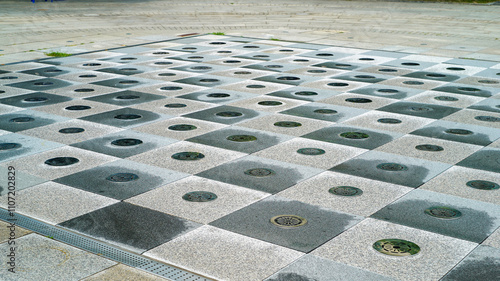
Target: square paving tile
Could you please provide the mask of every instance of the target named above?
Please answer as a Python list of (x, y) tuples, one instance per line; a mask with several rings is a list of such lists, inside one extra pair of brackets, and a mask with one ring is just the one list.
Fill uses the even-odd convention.
[(16, 168), (22, 167), (22, 171), (41, 178), (51, 180), (100, 165), (118, 159), (114, 157), (76, 148), (66, 146), (37, 154), (19, 158), (12, 161), (4, 162), (1, 164), (4, 166), (12, 166)]
[(452, 164), (455, 164), (484, 147), (472, 144), (459, 143), (452, 141), (442, 140), (429, 137), (406, 135), (399, 138), (377, 148), (376, 151), (382, 151), (384, 152), (398, 154), (406, 156)]
[(76, 84), (78, 85), (73, 85), (61, 88), (45, 91), (43, 92), (69, 97), (74, 99), (78, 98), (82, 98), (94, 96), (114, 92), (120, 91), (120, 89), (110, 87), (88, 84)]
[(22, 131), (20, 134), (61, 143), (68, 144), (77, 143), (103, 135), (117, 132), (123, 130), (119, 128), (76, 119), (74, 120), (60, 122), (45, 126)]
[(416, 188), (434, 177), (452, 166), (444, 163), (430, 161), (381, 152), (370, 151), (345, 162), (330, 169), (331, 171), (344, 173), (357, 176), (361, 175), (366, 178), (392, 183)]
[(225, 104), (238, 101), (247, 99), (255, 96), (254, 94), (215, 88), (211, 89), (202, 91), (201, 92), (197, 92), (184, 95), (178, 96), (178, 98), (193, 100), (210, 103), (221, 104)]
[(53, 149), (64, 146), (63, 144), (56, 142), (46, 141), (42, 139), (37, 138), (14, 133), (6, 134), (0, 136), (0, 162), (12, 160), (17, 158), (35, 154)]
[(485, 98), (472, 96), (455, 94), (451, 93), (445, 93), (437, 91), (429, 90), (413, 96), (406, 99), (406, 101), (420, 103), (432, 104), (444, 106), (449, 106), (459, 108), (464, 108), (481, 101)]
[[(324, 258), (401, 280), (438, 280), (450, 270), (478, 245), (470, 242), (408, 227), (372, 219), (367, 219), (316, 249), (311, 254)], [(421, 250), (412, 256), (391, 256), (376, 251), (373, 247), (374, 243), (383, 239), (402, 239), (416, 244)]]
[(477, 169), (499, 173), (500, 171), (500, 149), (492, 148), (483, 148), (456, 164), (456, 165), (470, 168)]
[[(270, 195), (268, 193), (260, 192), (237, 186), (194, 176), (192, 176), (128, 199), (127, 202), (200, 223), (207, 224), (217, 219), (262, 199)], [(194, 194), (202, 192), (204, 194)]]
[(462, 167), (458, 166), (454, 166), (444, 172), (426, 183), (419, 188), (420, 189), (428, 190), (474, 200), (497, 204), (500, 199), (500, 178), (497, 173)]
[(48, 113), (66, 117), (71, 118), (78, 118), (86, 116), (100, 113), (113, 110), (121, 108), (118, 106), (103, 103), (86, 100), (78, 99), (74, 99), (69, 101), (41, 107), (37, 108), (34, 110)]
[(355, 116), (357, 116), (367, 112), (366, 110), (350, 107), (321, 103), (318, 102), (316, 103), (313, 102), (282, 111), (279, 113), (315, 119), (333, 122), (342, 122)]
[(211, 132), (222, 128), (227, 127), (227, 125), (195, 119), (180, 117), (174, 118), (145, 125), (133, 128), (136, 131), (147, 133), (175, 139), (183, 140)]
[(127, 91), (122, 91), (113, 93), (85, 98), (88, 100), (111, 104), (115, 105), (124, 106), (129, 106), (161, 99), (165, 99), (165, 96), (156, 95), (135, 91), (125, 90)]
[(274, 96), (265, 95), (261, 95), (253, 98), (250, 98), (243, 100), (230, 103), (228, 105), (237, 107), (241, 107), (258, 111), (267, 112), (274, 112), (274, 113), (291, 108), (307, 103), (306, 101), (302, 101), (294, 99), (286, 98), (281, 98)]
[(163, 137), (155, 135), (151, 135), (130, 130), (122, 131), (95, 138), (72, 144), (72, 146), (121, 158), (125, 158), (158, 148), (164, 146), (177, 142), (177, 140)]
[(500, 276), (500, 270), (498, 266), (500, 262), (500, 249), (496, 249), (488, 246), (480, 246), (475, 249), (462, 261), (454, 268), (441, 280), (446, 281), (452, 280), (456, 281), (477, 280), (485, 279), (486, 280), (494, 280)]
[[(181, 266), (193, 272), (218, 280), (232, 280), (237, 281), (262, 280), (302, 256), (303, 253), (262, 241), (210, 226), (203, 226), (176, 239), (159, 246), (145, 253), (145, 255), (176, 266)], [(187, 247), (191, 251), (185, 251)]]
[(294, 138), (294, 139), (283, 142), (255, 153), (253, 155), (260, 157), (273, 159), (281, 161), (323, 169), (328, 169), (367, 151), (367, 150), (329, 143), (302, 138)]
[(482, 111), (478, 110), (464, 109), (460, 111), (443, 118), (443, 120), (461, 123), (476, 125), (486, 127), (490, 127), (500, 129), (500, 113)]
[[(87, 70), (89, 71), (76, 72), (72, 73), (64, 74), (56, 78), (66, 79), (65, 80), (67, 81), (71, 81), (75, 84), (84, 84), (103, 81), (110, 79), (116, 79), (121, 76), (116, 74), (100, 72), (99, 71)], [(102, 85), (104, 86), (113, 87), (110, 85)]]
[(190, 142), (185, 141), (181, 141), (173, 144), (130, 157), (127, 159), (159, 167), (180, 171), (186, 173), (195, 174), (206, 170), (226, 162), (245, 156), (246, 154), (234, 151), (214, 147)]
[(230, 125), (242, 122), (248, 120), (254, 119), (261, 116), (267, 115), (267, 113), (233, 106), (222, 105), (222, 106), (207, 109), (196, 112), (183, 115), (185, 117), (203, 120), (213, 122)]
[(267, 94), (267, 95), (272, 96), (307, 101), (317, 101), (326, 99), (341, 93), (338, 91), (333, 91), (324, 89), (320, 89), (303, 87), (290, 87), (285, 89)]
[(330, 281), (362, 280), (371, 281), (379, 280), (396, 281), (397, 279), (378, 274), (341, 263), (329, 260), (312, 255), (306, 255), (264, 280), (266, 281), (301, 280)]
[[(15, 170), (17, 169), (13, 165), (10, 171), (8, 166), (0, 166), (0, 196), (8, 195), (8, 191), (18, 191), (22, 190), (47, 181), (47, 180), (42, 178), (31, 175), (19, 169)], [(9, 189), (9, 177), (14, 175), (15, 177), (14, 184), (10, 183), (10, 190)], [(0, 197), (5, 199), (7, 197)]]
[(209, 225), (261, 240), (303, 252), (309, 252), (334, 237), (343, 232), (362, 220), (362, 217), (341, 213), (296, 201), (290, 200), (276, 196), (272, 196), (234, 212), (211, 223)]
[(413, 190), (408, 187), (372, 180), (358, 176), (354, 176), (327, 171), (299, 183), (277, 194), (282, 197), (303, 202), (309, 204), (319, 206), (337, 211), (363, 216), (368, 216), (382, 208), (396, 199)]
[(484, 146), (488, 145), (499, 138), (500, 138), (500, 130), (498, 129), (454, 122), (438, 120), (410, 133), (413, 135), (417, 135), (465, 143)]
[(485, 86), (479, 87), (471, 87), (470, 85), (464, 84), (456, 84), (450, 83), (433, 89), (434, 91), (438, 91), (459, 94), (464, 95), (468, 95), (480, 97), (489, 97), (499, 93), (500, 91), (499, 89), (495, 88), (483, 87)]
[(159, 83), (153, 84), (148, 84), (134, 88), (133, 90), (151, 94), (158, 95), (166, 97), (175, 97), (189, 93), (200, 91), (207, 89), (207, 87), (204, 87), (179, 83), (175, 82), (168, 81), (168, 82), (163, 81), (159, 81)]
[(323, 103), (326, 103), (336, 105), (342, 105), (340, 106), (359, 108), (369, 110), (377, 109), (388, 105), (394, 103), (398, 101), (397, 99), (393, 99), (381, 97), (363, 95), (359, 94), (349, 93), (340, 94), (320, 101)]
[(261, 150), (288, 140), (292, 138), (291, 136), (266, 132), (252, 129), (234, 126), (224, 128), (188, 139), (186, 141), (197, 143), (213, 146), (226, 149), (238, 151), (249, 154), (257, 152)]
[(23, 110), (5, 114), (0, 116), (0, 129), (12, 132), (17, 132), (25, 130), (44, 126), (58, 122), (69, 120), (70, 119), (59, 116), (40, 112), (32, 110)]
[(431, 104), (416, 103), (410, 102), (396, 102), (380, 108), (377, 110), (383, 111), (402, 114), (427, 118), (440, 119), (447, 116), (459, 111), (461, 109), (447, 106), (443, 106)]
[[(16, 266), (16, 274), (7, 271), (8, 265), (3, 262), (0, 278), (7, 281), (38, 280), (77, 280), (101, 271), (116, 264), (115, 262), (53, 240), (37, 234), (30, 234), (16, 239), (17, 251), (23, 253), (16, 258), (16, 263), (23, 266)], [(10, 246), (6, 243), (0, 244), (0, 249), (7, 253)]]
[(386, 112), (376, 111), (369, 111), (365, 113), (354, 117), (347, 120), (342, 123), (344, 125), (359, 127), (370, 128), (385, 131), (390, 131), (399, 133), (406, 134), (422, 127), (436, 120), (434, 119), (424, 118)]
[(303, 180), (320, 173), (323, 170), (315, 168), (268, 159), (252, 156), (247, 156), (215, 167), (200, 173), (196, 175), (214, 180), (237, 185), (273, 194), (283, 190)]
[(132, 108), (150, 111), (156, 112), (162, 114), (173, 116), (178, 116), (217, 106), (216, 104), (209, 103), (190, 100), (174, 97), (159, 100), (136, 105), (131, 107)]
[(489, 246), (499, 249), (500, 249), (500, 228), (498, 229), (484, 241), (483, 241), (482, 245)]
[(54, 95), (40, 92), (33, 93), (0, 99), (0, 103), (18, 107), (23, 108), (27, 108), (44, 106), (48, 105), (55, 104), (71, 100), (71, 98), (63, 96)]
[(126, 77), (118, 76), (120, 77), (89, 83), (91, 84), (103, 86), (111, 87), (119, 89), (130, 89), (139, 87), (152, 84), (156, 84), (161, 83), (161, 81), (142, 78), (134, 77)]
[(110, 243), (129, 250), (133, 252), (141, 253), (151, 249), (175, 238), (183, 235), (199, 227), (199, 224), (163, 213), (124, 202), (120, 202), (61, 223), (58, 226), (98, 239), (102, 239)]
[(118, 264), (107, 269), (103, 271), (97, 273), (86, 278), (82, 279), (82, 281), (94, 281), (109, 280), (118, 279), (122, 281), (133, 281), (137, 280), (150, 281), (167, 280), (169, 279), (164, 279), (158, 276), (133, 267), (127, 266), (123, 264)]
[(238, 124), (239, 126), (246, 127), (254, 129), (295, 136), (301, 136), (305, 134), (309, 133), (323, 127), (331, 124), (330, 122), (295, 116), (282, 114), (274, 114), (261, 117), (257, 119), (244, 122)]
[(419, 94), (422, 90), (401, 87), (389, 86), (378, 84), (372, 84), (374, 85), (369, 85), (358, 89), (352, 90), (350, 92), (364, 95), (375, 96), (394, 99), (405, 99)]
[(405, 87), (426, 90), (430, 90), (448, 83), (446, 82), (436, 81), (430, 80), (413, 78), (409, 77), (399, 77), (399, 76), (380, 82), (379, 84), (394, 86)]
[[(61, 184), (50, 181), (16, 192), (16, 200), (19, 202), (16, 207), (16, 210), (26, 215), (35, 219), (55, 225), (56, 224), (84, 214), (107, 206), (119, 202), (110, 198), (88, 192)], [(2, 200), (1, 205), (3, 208), (7, 208), (7, 201)]]
[(394, 223), (428, 231), (473, 242), (480, 243), (484, 240), (495, 230), (500, 226), (500, 206), (493, 204), (462, 198), (426, 190), (415, 189), (402, 197), (373, 214), (372, 218), (388, 221)]
[(305, 138), (344, 145), (346, 145), (366, 149), (373, 149), (392, 141), (402, 135), (394, 132), (388, 132), (371, 129), (367, 129), (360, 127), (354, 127), (339, 125), (334, 125), (317, 130), (308, 134), (302, 135)]
[(187, 174), (177, 172), (143, 164), (127, 160), (119, 160), (69, 175), (54, 180), (55, 182), (74, 187), (79, 189), (119, 200), (123, 200), (159, 187), (187, 176)]
[(130, 128), (160, 120), (170, 118), (167, 116), (148, 111), (130, 108), (122, 108), (120, 109), (114, 110), (92, 115), (87, 116), (79, 118), (79, 119), (98, 123), (106, 125), (118, 127), (123, 128)]

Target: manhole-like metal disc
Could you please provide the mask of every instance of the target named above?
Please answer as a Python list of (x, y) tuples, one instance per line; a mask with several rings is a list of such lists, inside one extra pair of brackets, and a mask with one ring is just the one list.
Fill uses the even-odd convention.
[(183, 108), (188, 106), (185, 104), (175, 103), (171, 103), (173, 104), (168, 104), (164, 105), (164, 107), (171, 108)]
[(86, 131), (82, 128), (72, 127), (68, 128), (64, 128), (59, 130), (59, 133), (67, 134), (80, 133)]
[(97, 77), (97, 75), (87, 74), (85, 75), (81, 75), (78, 77), (83, 78), (93, 78)]
[(473, 134), (473, 132), (469, 130), (461, 129), (448, 129), (444, 131), (446, 132), (444, 133), (459, 135), (468, 135)]
[(117, 173), (106, 177), (106, 180), (114, 182), (127, 182), (134, 181), (140, 178), (136, 174), (130, 173)]
[(22, 147), (22, 145), (18, 143), (0, 143), (0, 151), (6, 150), (10, 150), (15, 149)]
[(158, 74), (158, 76), (167, 77), (172, 76), (176, 76), (176, 74), (174, 73), (162, 73)]
[(411, 81), (404, 81), (403, 84), (410, 85), (423, 85), (424, 83), (425, 82), (417, 81), (413, 81), (409, 80)]
[(202, 159), (205, 157), (202, 153), (196, 152), (179, 152), (181, 153), (176, 153), (171, 156), (174, 159), (178, 160), (193, 161)]
[(462, 216), (461, 212), (455, 209), (447, 207), (440, 206), (438, 207), (432, 207), (425, 210), (425, 214), (438, 218), (443, 219), (457, 219)]
[(82, 105), (76, 105), (72, 106), (69, 106), (64, 109), (68, 110), (73, 111), (78, 111), (91, 109), (91, 107), (90, 106)]
[(492, 116), (477, 116), (473, 118), (480, 121), (491, 122), (499, 122), (500, 120), (500, 118)]
[(446, 75), (437, 73), (430, 73), (425, 75), (426, 77), (437, 78), (441, 78), (446, 77)]
[(120, 95), (122, 96), (117, 96), (116, 99), (125, 100), (139, 99), (141, 97), (137, 95)]
[(26, 98), (22, 100), (25, 102), (33, 103), (44, 102), (48, 100), (48, 98), (44, 97), (29, 97), (31, 98)]
[(365, 133), (359, 132), (345, 132), (340, 134), (341, 137), (351, 139), (362, 139), (369, 138), (369, 135)]
[(257, 137), (250, 135), (231, 135), (233, 136), (229, 136), (225, 139), (232, 141), (237, 142), (248, 142), (257, 140)]
[(80, 89), (75, 89), (74, 92), (91, 92), (95, 91), (95, 89), (89, 88), (78, 88)]
[(486, 84), (499, 84), (499, 83), (498, 81), (490, 80), (478, 80), (479, 83)]
[(337, 114), (338, 112), (336, 110), (328, 109), (317, 109), (313, 111), (315, 113), (329, 115)]
[(187, 201), (194, 202), (205, 202), (212, 201), (216, 199), (217, 199), (217, 195), (213, 193), (205, 191), (193, 191), (195, 192), (190, 192), (183, 195), (182, 198)]
[(222, 117), (238, 117), (243, 115), (242, 113), (238, 112), (228, 111), (224, 111), (226, 112), (219, 112), (214, 115), (216, 115)]
[(488, 181), (482, 180), (473, 180), (468, 182), (467, 181), (466, 185), (473, 188), (483, 190), (493, 190), (500, 189), (500, 185), (496, 183)]
[(396, 72), (399, 70), (393, 69), (378, 69), (378, 71), (383, 72)]
[(446, 68), (447, 70), (456, 71), (464, 71), (465, 69), (466, 68), (456, 67), (450, 67)]
[(215, 83), (221, 81), (217, 79), (208, 78), (204, 78), (206, 79), (200, 79), (199, 82), (204, 83)]
[(298, 91), (300, 92), (295, 92), (294, 95), (303, 96), (311, 96), (318, 95), (318, 93), (310, 91)]
[(33, 84), (33, 85), (40, 86), (47, 86), (55, 84), (52, 82), (36, 82), (34, 83)]
[(380, 89), (376, 90), (378, 93), (387, 94), (392, 94), (397, 93), (400, 91), (393, 89)]
[(348, 83), (338, 82), (334, 82), (326, 84), (329, 86), (336, 87), (345, 87), (350, 85)]
[(363, 194), (363, 191), (360, 189), (355, 187), (349, 186), (337, 186), (339, 187), (334, 187), (329, 189), (329, 192), (332, 194), (342, 196), (359, 196)]
[(317, 148), (302, 148), (297, 150), (297, 153), (305, 155), (321, 155), (326, 153), (325, 150)]
[(289, 76), (281, 76), (283, 77), (278, 77), (277, 80), (288, 80), (286, 81), (300, 80), (300, 78), (299, 77)]
[(264, 177), (273, 175), (276, 173), (272, 170), (263, 168), (253, 168), (255, 169), (250, 169), (245, 171), (244, 173), (248, 175), (259, 177)]
[(376, 241), (373, 245), (373, 248), (379, 252), (387, 255), (398, 256), (408, 256), (416, 254), (420, 251), (420, 247), (416, 244), (412, 242), (400, 239), (384, 239)]
[(409, 169), (405, 166), (400, 164), (394, 163), (383, 163), (376, 166), (379, 169), (389, 171), (405, 171)]
[(210, 93), (212, 94), (207, 94), (207, 97), (214, 98), (223, 98), (230, 97), (230, 94), (222, 93)]
[(52, 158), (45, 161), (44, 163), (51, 166), (66, 166), (74, 164), (79, 162), (79, 159), (72, 157), (55, 157), (57, 158)]
[(19, 123), (23, 123), (30, 122), (34, 121), (35, 119), (31, 117), (18, 117), (16, 118), (10, 119), (9, 122)]
[(246, 88), (255, 89), (259, 89), (267, 87), (264, 85), (253, 84), (251, 85), (247, 85)]
[(137, 114), (119, 114), (114, 117), (115, 119), (126, 120), (133, 120), (137, 119), (142, 118), (142, 116)]
[(123, 80), (117, 83), (127, 85), (135, 84), (139, 83), (139, 81), (133, 80)]
[(408, 108), (409, 110), (419, 112), (424, 112), (433, 111), (433, 109), (429, 107), (421, 106), (412, 106)]
[(181, 90), (184, 88), (177, 86), (164, 86), (166, 87), (161, 87), (160, 90), (171, 91)]
[(124, 139), (118, 139), (111, 142), (112, 145), (119, 146), (133, 146), (138, 145), (143, 143), (144, 142), (138, 139), (128, 138)]
[(371, 103), (372, 101), (372, 100), (364, 98), (349, 98), (344, 101), (355, 103)]
[(197, 129), (197, 127), (193, 125), (185, 124), (176, 124), (178, 125), (173, 125), (168, 127), (169, 130), (180, 131), (188, 131), (192, 130)]
[(440, 101), (458, 101), (459, 99), (454, 97), (446, 96), (438, 96), (436, 97), (433, 98)]
[(377, 122), (387, 124), (397, 124), (402, 123), (402, 121), (398, 119), (390, 118), (380, 118), (382, 119), (378, 119)]
[(262, 101), (257, 103), (260, 105), (267, 106), (276, 106), (281, 105), (284, 103), (277, 101)]
[(355, 76), (354, 77), (354, 78), (363, 79), (375, 79), (376, 77), (369, 75), (357, 75)]
[(465, 92), (477, 92), (481, 91), (480, 89), (469, 87), (459, 87), (461, 88), (457, 88), (457, 90)]
[(444, 149), (444, 148), (440, 146), (428, 144), (424, 144), (422, 145), (418, 145), (415, 147), (417, 150), (426, 151), (431, 151), (436, 152), (445, 150)]
[(274, 126), (281, 127), (298, 127), (302, 126), (302, 124), (297, 122), (289, 121), (280, 121), (275, 123), (274, 122)]
[(272, 217), (270, 220), (271, 223), (279, 227), (286, 228), (290, 228), (299, 227), (304, 225), (307, 224), (307, 220), (304, 218), (299, 216), (293, 215), (277, 215), (279, 216)]

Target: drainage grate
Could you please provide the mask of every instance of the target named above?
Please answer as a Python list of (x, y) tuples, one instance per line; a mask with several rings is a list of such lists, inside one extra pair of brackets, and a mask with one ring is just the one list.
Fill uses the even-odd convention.
[(337, 186), (339, 187), (334, 187), (329, 189), (329, 192), (332, 194), (342, 196), (359, 196), (363, 194), (363, 191), (360, 189), (355, 187), (349, 186)]
[[(16, 225), (27, 229), (70, 245), (98, 255), (132, 267), (138, 268), (143, 270), (163, 277), (173, 281), (210, 281), (213, 279), (208, 279), (198, 275), (155, 261), (137, 254), (131, 253), (84, 236), (29, 218), (19, 214), (15, 214), (16, 221)], [(12, 218), (7, 210), (0, 208), (0, 219), (6, 221)]]
[(416, 254), (420, 251), (420, 247), (416, 244), (412, 242), (400, 239), (384, 239), (376, 241), (373, 245), (373, 248), (379, 252), (387, 255), (398, 256), (408, 256)]
[(304, 225), (308, 223), (306, 219), (299, 216), (293, 215), (280, 215), (274, 217), (270, 219), (270, 222), (275, 225), (282, 228), (290, 228), (299, 227)]
[(217, 195), (211, 192), (205, 191), (194, 191), (184, 194), (182, 197), (184, 200), (192, 202), (208, 202), (217, 199)]
[(430, 216), (442, 219), (457, 219), (461, 217), (462, 213), (458, 210), (452, 208), (440, 206), (438, 207), (432, 207), (425, 210), (424, 213)]
[(231, 135), (233, 136), (228, 136), (226, 139), (230, 141), (239, 142), (248, 142), (255, 141), (258, 139), (254, 136), (250, 135)]

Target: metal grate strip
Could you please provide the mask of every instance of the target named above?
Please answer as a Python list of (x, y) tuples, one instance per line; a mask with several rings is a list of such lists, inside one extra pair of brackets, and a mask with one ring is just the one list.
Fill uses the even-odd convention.
[(151, 273), (168, 279), (174, 281), (212, 281), (212, 279), (208, 279), (199, 275), (152, 260), (140, 255), (128, 252), (112, 246), (87, 237), (45, 223), (16, 213), (14, 217), (10, 216), (7, 210), (0, 208), (0, 220), (7, 221), (14, 218), (17, 219), (16, 225), (73, 246), (98, 255), (132, 267), (138, 268)]

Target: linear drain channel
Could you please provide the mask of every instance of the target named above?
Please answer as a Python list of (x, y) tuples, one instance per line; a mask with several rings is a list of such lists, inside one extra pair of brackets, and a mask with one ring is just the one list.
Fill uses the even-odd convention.
[(67, 231), (22, 215), (15, 213), (14, 217), (9, 216), (9, 212), (7, 210), (0, 208), (0, 219), (8, 222), (8, 219), (17, 218), (16, 225), (65, 243), (98, 255), (132, 267), (138, 268), (163, 277), (173, 281), (213, 281), (209, 279), (203, 277), (144, 257), (140, 255), (128, 252), (75, 233)]

